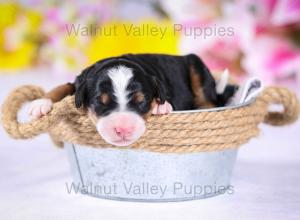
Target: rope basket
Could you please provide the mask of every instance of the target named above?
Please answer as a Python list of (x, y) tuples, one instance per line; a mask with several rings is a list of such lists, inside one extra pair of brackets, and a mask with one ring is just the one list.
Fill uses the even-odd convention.
[[(164, 115), (153, 115), (147, 119), (145, 134), (135, 143), (127, 147), (121, 148), (140, 149), (156, 152), (169, 153), (181, 153), (211, 151), (219, 151), (231, 148), (237, 148), (259, 134), (259, 130), (258, 125), (262, 122), (276, 126), (288, 124), (293, 122), (298, 118), (299, 112), (299, 103), (296, 95), (287, 89), (276, 87), (267, 87), (254, 102), (248, 105), (236, 108), (222, 109), (215, 111), (191, 111), (181, 112)], [(34, 137), (42, 133), (48, 132), (55, 143), (59, 146), (63, 146), (63, 142), (67, 142), (82, 145), (94, 147), (116, 147), (105, 142), (98, 133), (95, 126), (89, 117), (85, 109), (76, 109), (74, 101), (74, 96), (68, 96), (61, 101), (54, 104), (51, 112), (40, 118), (27, 123), (19, 123), (17, 117), (18, 112), (24, 103), (35, 99), (42, 98), (45, 93), (40, 87), (32, 86), (23, 86), (13, 91), (7, 98), (3, 105), (2, 112), (2, 122), (5, 129), (10, 136), (17, 139), (25, 139)], [(273, 104), (279, 104), (283, 106), (283, 112), (269, 112), (269, 106)]]

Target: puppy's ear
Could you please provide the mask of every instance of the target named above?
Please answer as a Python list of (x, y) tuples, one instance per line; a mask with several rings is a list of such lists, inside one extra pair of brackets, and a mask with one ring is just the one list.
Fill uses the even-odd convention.
[(165, 86), (163, 84), (158, 78), (153, 76), (152, 79), (154, 86), (155, 91), (154, 93), (156, 98), (158, 98), (160, 103), (163, 105), (167, 98), (167, 90)]
[(80, 108), (83, 104), (85, 107), (86, 103), (86, 82), (82, 82), (78, 87), (75, 92), (75, 104), (76, 108)]
[(80, 108), (82, 105), (85, 106), (86, 106), (87, 102), (86, 91), (87, 81), (88, 75), (91, 71), (93, 68), (93, 66), (91, 66), (82, 71), (82, 73), (76, 78), (75, 83), (75, 104), (76, 108)]

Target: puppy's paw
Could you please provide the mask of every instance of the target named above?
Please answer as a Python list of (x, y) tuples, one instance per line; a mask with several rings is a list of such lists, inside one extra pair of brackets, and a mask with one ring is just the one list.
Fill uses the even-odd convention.
[(41, 117), (41, 116), (45, 115), (49, 112), (51, 111), (53, 103), (52, 102), (50, 99), (42, 98), (40, 99), (39, 99), (32, 101), (30, 105), (29, 114), (32, 119), (36, 119)]
[(157, 114), (167, 114), (173, 111), (173, 109), (172, 105), (168, 102), (166, 100), (164, 104), (157, 104), (159, 103), (155, 104), (155, 105), (152, 110), (152, 114), (156, 115)]

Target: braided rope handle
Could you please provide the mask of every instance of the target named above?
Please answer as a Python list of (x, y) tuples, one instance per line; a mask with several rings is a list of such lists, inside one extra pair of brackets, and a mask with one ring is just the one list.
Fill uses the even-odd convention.
[[(11, 92), (5, 101), (2, 108), (2, 124), (8, 134), (12, 137), (18, 139), (27, 139), (49, 131), (58, 123), (64, 119), (64, 118), (76, 115), (85, 115), (86, 113), (81, 109), (76, 109), (73, 96), (68, 96), (61, 101), (53, 105), (53, 109), (46, 115), (40, 118), (27, 123), (19, 123), (17, 117), (18, 112), (24, 103), (44, 96), (44, 91), (39, 87), (29, 85), (20, 87)], [(267, 87), (257, 99), (254, 104), (264, 105), (261, 112), (264, 116), (264, 122), (273, 125), (284, 125), (293, 122), (298, 118), (299, 112), (299, 102), (295, 94), (287, 89), (275, 87)], [(269, 112), (268, 107), (272, 104), (281, 104), (284, 108), (284, 112)], [(187, 114), (186, 112), (181, 114)], [(153, 119), (149, 121), (153, 121)]]
[(45, 93), (43, 89), (39, 87), (30, 85), (26, 85), (18, 88), (12, 91), (4, 102), (2, 108), (2, 123), (4, 128), (8, 134), (12, 137), (16, 139), (26, 139), (31, 138), (40, 134), (47, 132), (50, 128), (63, 119), (63, 117), (69, 114), (74, 113), (80, 114), (80, 110), (76, 109), (73, 103), (74, 101), (71, 96), (66, 98), (60, 102), (54, 104), (52, 110), (45, 116), (27, 123), (20, 123), (18, 120), (18, 113), (22, 106), (26, 103), (43, 97)]
[[(299, 115), (300, 109), (299, 101), (296, 95), (296, 94), (285, 88), (275, 87), (267, 87), (258, 98), (256, 102), (263, 102), (265, 105), (267, 109), (266, 110), (266, 114), (264, 120), (264, 122), (271, 125), (278, 126), (289, 124), (297, 120)], [(282, 105), (283, 109), (283, 111), (279, 112), (273, 112), (268, 109), (272, 104), (277, 104)]]

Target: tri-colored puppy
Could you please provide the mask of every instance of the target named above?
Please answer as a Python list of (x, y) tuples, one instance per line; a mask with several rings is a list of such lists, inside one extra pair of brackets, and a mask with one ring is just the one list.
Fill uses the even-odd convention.
[(101, 60), (84, 70), (76, 79), (74, 83), (69, 83), (58, 87), (47, 93), (43, 99), (39, 99), (32, 102), (30, 114), (35, 118), (41, 117), (50, 111), (53, 103), (58, 101), (68, 95), (75, 94), (75, 103), (77, 108), (82, 106), (88, 109), (90, 115), (95, 123), (99, 133), (105, 141), (114, 145), (121, 146), (126, 146), (136, 141), (145, 132), (145, 124), (144, 119), (151, 114), (166, 114), (174, 110), (187, 110), (223, 106), (233, 94), (236, 88), (234, 86), (226, 85), (226, 82), (221, 82), (217, 85), (209, 70), (197, 55), (192, 54), (185, 56), (177, 56), (154, 54), (128, 54), (119, 57), (115, 57)]

